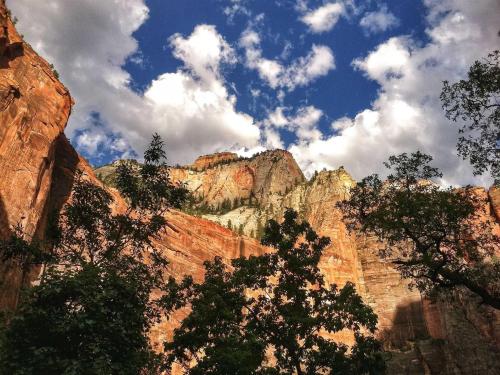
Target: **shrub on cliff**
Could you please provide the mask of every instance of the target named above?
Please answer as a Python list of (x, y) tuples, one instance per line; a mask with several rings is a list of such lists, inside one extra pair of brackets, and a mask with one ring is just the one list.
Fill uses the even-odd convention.
[[(348, 283), (342, 288), (335, 285), (327, 285), (318, 267), (322, 251), (330, 243), (328, 238), (318, 236), (307, 223), (298, 221), (296, 212), (288, 210), (281, 225), (272, 220), (267, 223), (262, 241), (264, 245), (273, 247), (275, 251), (267, 254), (234, 260), (230, 269), (218, 258), (205, 264), (206, 274), (204, 282), (197, 284), (189, 276), (179, 283), (170, 278), (162, 305), (170, 312), (189, 305), (192, 310), (174, 333), (173, 339), (165, 344), (167, 358), (165, 366), (168, 370), (174, 362), (180, 363), (191, 374), (316, 374), (320, 373), (357, 374), (382, 374), (385, 368), (380, 343), (371, 335), (376, 329), (377, 317), (356, 292), (353, 284)], [(326, 336), (345, 329), (353, 331), (355, 343), (351, 348)]]
[(167, 261), (151, 242), (165, 227), (164, 213), (169, 207), (181, 205), (185, 192), (171, 184), (163, 160), (165, 156), (161, 139), (156, 134), (145, 154), (145, 162), (139, 169), (130, 167), (126, 162), (118, 168), (117, 185), (129, 205), (124, 212), (116, 213), (112, 210), (113, 197), (102, 188), (89, 182), (82, 176), (77, 176), (70, 202), (64, 209), (58, 221), (51, 226), (50, 247), (50, 261), (40, 260), (40, 251), (16, 236), (0, 244), (1, 252), (24, 267), (41, 262), (44, 269), (39, 284), (25, 291), (17, 311), (6, 322), (0, 338), (0, 374), (128, 374), (155, 373), (159, 360), (149, 344), (148, 330), (160, 315), (160, 308), (150, 292), (164, 284), (163, 273)]

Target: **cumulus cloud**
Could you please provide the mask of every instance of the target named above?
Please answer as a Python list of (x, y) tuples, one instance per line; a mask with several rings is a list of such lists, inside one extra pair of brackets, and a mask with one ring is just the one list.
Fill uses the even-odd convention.
[(380, 45), (365, 58), (359, 58), (353, 61), (353, 66), (361, 70), (371, 79), (380, 82), (384, 81), (384, 82), (392, 77), (401, 75), (404, 69), (408, 67), (411, 58), (410, 53), (410, 40), (405, 37), (393, 37)]
[[(488, 179), (473, 180), (468, 164), (459, 160), (455, 151), (457, 128), (445, 119), (439, 100), (442, 79), (455, 81), (464, 77), (471, 63), (498, 47), (498, 17), (500, 5), (496, 0), (473, 2), (466, 0), (425, 0), (428, 41), (424, 44), (406, 35), (390, 38), (353, 62), (353, 68), (380, 85), (378, 97), (372, 105), (351, 118), (341, 118), (331, 124), (331, 135), (321, 133), (318, 124), (325, 114), (311, 104), (295, 109), (283, 106), (284, 92), (308, 85), (335, 67), (334, 55), (328, 46), (313, 45), (307, 54), (290, 62), (286, 53), (280, 58), (266, 58), (262, 50), (260, 34), (250, 28), (242, 34), (239, 43), (243, 49), (245, 66), (256, 70), (261, 78), (279, 93), (282, 103), (261, 122), (236, 109), (236, 97), (229, 92), (222, 73), (222, 66), (235, 64), (235, 50), (212, 25), (200, 25), (187, 35), (175, 34), (169, 40), (170, 51), (182, 64), (179, 69), (161, 74), (152, 81), (143, 94), (130, 90), (131, 78), (122, 67), (127, 60), (142, 56), (133, 34), (148, 18), (148, 10), (144, 0), (75, 1), (53, 0), (47, 2), (27, 0), (7, 0), (8, 5), (19, 19), (18, 27), (35, 49), (54, 64), (76, 101), (67, 132), (79, 149), (91, 157), (106, 150), (117, 156), (131, 155), (134, 150), (141, 154), (152, 132), (158, 132), (167, 140), (168, 154), (172, 162), (190, 162), (198, 155), (226, 149), (234, 150), (244, 155), (266, 148), (286, 147), (280, 131), (294, 132), (296, 139), (289, 148), (307, 174), (324, 167), (333, 168), (343, 165), (357, 178), (383, 170), (382, 162), (390, 155), (419, 149), (433, 155), (451, 183), (488, 183)], [(306, 1), (302, 1), (301, 15), (310, 12)], [(253, 88), (255, 97), (268, 94)], [(348, 10), (348, 1), (343, 1), (343, 7)]]
[(287, 66), (277, 59), (269, 59), (262, 56), (263, 52), (261, 48), (261, 39), (259, 35), (255, 30), (247, 29), (242, 34), (239, 42), (240, 46), (244, 48), (247, 68), (254, 69), (258, 72), (260, 78), (266, 82), (271, 88), (285, 88), (292, 92), (297, 87), (308, 85), (320, 77), (327, 75), (329, 71), (335, 68), (335, 61), (333, 52), (329, 47), (322, 45), (313, 45), (308, 54), (297, 59)]
[[(316, 33), (321, 33), (329, 31), (333, 28), (338, 21), (341, 15), (344, 13), (345, 9), (342, 3), (328, 3), (316, 9), (312, 10), (307, 10), (304, 15), (300, 18), (302, 22), (306, 24), (309, 28), (311, 32)], [(302, 3), (302, 9), (304, 6)]]
[(323, 116), (323, 111), (311, 105), (300, 107), (291, 115), (292, 109), (287, 107), (280, 106), (275, 108), (262, 123), (265, 128), (264, 134), (269, 148), (283, 148), (282, 141), (275, 138), (279, 135), (277, 129), (285, 129), (295, 134), (295, 135), (300, 142), (309, 142), (321, 139), (322, 134), (317, 127), (320, 120)]
[[(166, 72), (153, 80), (143, 95), (130, 90), (131, 77), (122, 67), (127, 59), (138, 54), (138, 45), (132, 34), (145, 22), (148, 16), (148, 9), (143, 0), (77, 1), (53, 0), (48, 4), (42, 1), (20, 0), (9, 0), (8, 5), (19, 19), (18, 27), (35, 49), (55, 66), (76, 101), (67, 132), (77, 146), (90, 155), (94, 151), (110, 146), (109, 138), (121, 146), (116, 148), (117, 156), (127, 156), (134, 149), (140, 156), (153, 132), (157, 132), (167, 140), (168, 155), (172, 162), (190, 162), (198, 155), (224, 149), (258, 146), (260, 132), (252, 117), (235, 110), (236, 98), (229, 94), (220, 71), (221, 65), (234, 63), (234, 51), (213, 26), (200, 25), (188, 36), (176, 34), (170, 38), (170, 46), (175, 57), (182, 61), (183, 66), (175, 72)], [(99, 114), (101, 125), (96, 126), (91, 116), (95, 113)]]
[(220, 34), (217, 33), (214, 25), (198, 25), (193, 32), (188, 38), (184, 38), (181, 34), (177, 33), (173, 35), (169, 38), (173, 53), (176, 58), (183, 61), (186, 68), (205, 82), (211, 82), (220, 78), (220, 67), (222, 63), (227, 63), (232, 64), (236, 63), (236, 57), (233, 50)]
[(383, 4), (378, 10), (366, 13), (360, 21), (360, 26), (369, 34), (373, 34), (383, 32), (395, 27), (399, 26), (399, 19), (395, 17), (395, 15), (388, 10), (387, 5)]
[(445, 119), (439, 98), (443, 79), (454, 81), (464, 77), (470, 65), (498, 46), (498, 29), (497, 16), (500, 12), (500, 3), (494, 0), (473, 3), (466, 0), (426, 0), (429, 43), (419, 46), (406, 36), (388, 39), (363, 58), (355, 60), (352, 65), (369, 79), (374, 80), (380, 85), (379, 94), (372, 107), (362, 111), (353, 118), (342, 118), (332, 123), (333, 136), (295, 142), (289, 149), (309, 175), (315, 170), (325, 167), (334, 168), (342, 165), (358, 179), (374, 172), (384, 173), (383, 162), (389, 155), (420, 150), (434, 155), (436, 163), (445, 173), (445, 183), (455, 184), (474, 183), (488, 185), (491, 181), (486, 177), (473, 179), (469, 164), (456, 156), (457, 127)]

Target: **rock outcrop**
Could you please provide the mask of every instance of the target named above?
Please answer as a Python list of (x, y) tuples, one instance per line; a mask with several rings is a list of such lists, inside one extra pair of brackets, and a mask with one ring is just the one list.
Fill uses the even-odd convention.
[(198, 157), (195, 161), (190, 167), (195, 170), (200, 171), (213, 167), (219, 164), (225, 163), (236, 160), (239, 158), (237, 154), (229, 152), (222, 152), (218, 153), (205, 155)]
[[(21, 39), (12, 22), (4, 0), (0, 0), (0, 236), (6, 237), (13, 226), (21, 225), (28, 236), (35, 236), (45, 214), (55, 160), (55, 143), (63, 132), (70, 114), (72, 102), (69, 92), (57, 79), (48, 63), (34, 52), (32, 48)], [(16, 292), (23, 280), (23, 275), (8, 264), (3, 264), (0, 268), (0, 306), (14, 306), (18, 297)]]
[[(198, 198), (199, 204), (205, 203), (215, 208), (228, 201), (231, 206), (236, 206), (241, 202), (264, 206), (274, 201), (298, 184), (305, 180), (302, 172), (289, 152), (281, 150), (275, 150), (262, 153), (251, 158), (234, 158), (234, 154), (225, 153), (225, 158), (220, 158), (220, 154), (203, 157), (203, 164), (208, 160), (219, 160), (219, 163), (212, 163), (204, 169), (196, 169), (188, 166), (183, 168), (172, 168), (171, 175), (173, 181), (182, 181), (193, 194)], [(194, 165), (200, 164), (199, 158)], [(233, 156), (227, 159), (228, 154)]]
[[(349, 234), (335, 205), (339, 201), (345, 198), (355, 182), (344, 169), (333, 171), (322, 171), (309, 181), (299, 182), (284, 194), (278, 194), (271, 200), (258, 202), (252, 206), (243, 205), (226, 213), (202, 215), (226, 227), (230, 223), (233, 229), (248, 235), (256, 234), (260, 225), (270, 218), (279, 219), (287, 207), (293, 208), (321, 234), (331, 238), (332, 243), (325, 251), (319, 266), (328, 282), (342, 284), (348, 281), (354, 282), (362, 296), (372, 307), (379, 317), (378, 334), (387, 349), (391, 351), (392, 359), (389, 364), (389, 374), (500, 374), (500, 346), (498, 338), (500, 315), (488, 307), (478, 307), (477, 302), (459, 294), (456, 298), (461, 301), (458, 305), (444, 301), (432, 303), (421, 296), (418, 290), (409, 290), (409, 281), (402, 278), (389, 259), (380, 259), (379, 249), (382, 245), (376, 239), (360, 234)], [(499, 206), (497, 189), (491, 188), (488, 195), (491, 205), (490, 220), (495, 221)], [(228, 183), (226, 173), (210, 175), (209, 184), (221, 185), (217, 179), (219, 175)], [(348, 343), (353, 338), (342, 334), (336, 337)], [(477, 189), (476, 193), (486, 196), (485, 190)], [(464, 359), (462, 354), (464, 350), (471, 354)]]

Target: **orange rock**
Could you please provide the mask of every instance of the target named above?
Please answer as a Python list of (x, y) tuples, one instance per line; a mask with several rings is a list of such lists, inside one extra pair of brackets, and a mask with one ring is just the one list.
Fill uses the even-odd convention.
[[(230, 152), (199, 157), (192, 167), (173, 169), (170, 174), (174, 180), (185, 182), (191, 190), (209, 204), (252, 198), (271, 217), (279, 217), (287, 206), (299, 211), (319, 233), (332, 238), (332, 244), (325, 251), (320, 267), (328, 282), (341, 284), (353, 280), (364, 299), (373, 307), (379, 318), (379, 335), (388, 347), (398, 349), (400, 355), (392, 374), (407, 373), (415, 367), (417, 374), (434, 372), (448, 374), (491, 373), (497, 370), (500, 335), (500, 314), (464, 298), (458, 308), (445, 303), (431, 304), (414, 291), (408, 289), (408, 284), (388, 261), (382, 261), (378, 255), (379, 244), (372, 238), (348, 234), (335, 203), (343, 198), (354, 181), (343, 169), (321, 172), (313, 181), (307, 182), (291, 154), (282, 150), (274, 150), (243, 160)], [(68, 91), (55, 77), (49, 65), (21, 40), (8, 16), (4, 0), (0, 0), (0, 236), (7, 236), (12, 225), (21, 223), (29, 236), (43, 234), (49, 212), (61, 209), (69, 199), (76, 170), (82, 170), (89, 179), (99, 184), (89, 164), (77, 154), (63, 133), (71, 110), (72, 101)], [(156, 243), (171, 262), (165, 272), (178, 278), (190, 274), (199, 282), (203, 277), (203, 262), (219, 256), (228, 262), (235, 257), (261, 254), (269, 250), (253, 239), (239, 235), (213, 222), (172, 210), (168, 215), (169, 228)], [(26, 275), (12, 264), (1, 264), (0, 269), (0, 308), (15, 307), (21, 285), (37, 277), (37, 269)], [(168, 337), (185, 313), (180, 311), (171, 320), (155, 327), (151, 333), (152, 340), (157, 346)], [(492, 220), (500, 220), (500, 188), (491, 188), (489, 192)], [(126, 204), (115, 190), (110, 190), (115, 198), (115, 210), (122, 210)], [(335, 337), (345, 342), (352, 342), (352, 336), (343, 332)], [(424, 339), (430, 338), (447, 340), (445, 345)]]
[[(49, 64), (34, 52), (30, 46), (23, 42), (10, 19), (4, 0), (0, 0), (0, 180), (0, 236), (7, 237), (12, 226), (21, 224), (28, 236), (35, 236), (44, 214), (51, 184), (54, 165), (55, 140), (63, 133), (70, 114), (72, 102), (69, 92), (56, 78)], [(7, 263), (0, 266), (0, 306), (14, 306), (17, 299), (17, 290), (25, 277)]]
[(191, 167), (196, 170), (202, 170), (216, 165), (226, 161), (230, 161), (238, 159), (238, 155), (234, 153), (228, 152), (219, 152), (221, 153), (216, 153), (202, 156), (198, 157), (192, 165)]

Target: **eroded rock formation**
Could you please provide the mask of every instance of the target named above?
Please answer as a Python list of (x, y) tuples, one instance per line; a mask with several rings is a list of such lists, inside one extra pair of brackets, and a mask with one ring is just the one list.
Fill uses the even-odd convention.
[[(193, 165), (206, 164), (207, 160), (218, 160), (218, 163), (209, 163), (206, 168), (201, 169), (197, 167), (172, 168), (171, 176), (174, 181), (182, 181), (199, 200), (200, 204), (205, 203), (211, 206), (216, 207), (226, 201), (235, 206), (236, 201), (264, 206), (275, 201), (299, 183), (303, 182), (305, 179), (300, 169), (290, 153), (282, 149), (260, 154), (251, 158), (235, 159), (234, 154), (226, 153), (202, 157), (202, 163), (199, 158)], [(220, 155), (227, 155), (221, 159)], [(233, 156), (227, 158), (228, 154)]]
[[(321, 268), (328, 281), (341, 284), (350, 281), (355, 282), (359, 291), (379, 316), (379, 334), (393, 355), (389, 365), (391, 374), (499, 374), (499, 314), (464, 297), (458, 309), (445, 302), (433, 304), (422, 298), (419, 293), (408, 289), (408, 282), (401, 277), (388, 260), (381, 260), (377, 250), (379, 245), (374, 239), (348, 233), (334, 204), (343, 198), (355, 181), (343, 169), (321, 172), (310, 181), (306, 180), (289, 152), (279, 150), (264, 153), (249, 159), (242, 159), (230, 153), (203, 156), (190, 166), (172, 169), (172, 177), (185, 183), (197, 196), (200, 202), (216, 206), (226, 201), (237, 201), (236, 208), (223, 214), (206, 215), (202, 218), (175, 211), (168, 213), (169, 229), (157, 244), (171, 261), (166, 273), (178, 277), (189, 274), (200, 280), (203, 276), (203, 262), (219, 255), (228, 261), (232, 258), (269, 251), (252, 238), (267, 219), (280, 217), (286, 207), (293, 207), (321, 234), (331, 237), (333, 243), (326, 251), (321, 262)], [(7, 236), (13, 225), (22, 224), (29, 237), (43, 234), (47, 215), (54, 210), (59, 210), (68, 200), (77, 170), (82, 170), (94, 183), (99, 183), (88, 163), (77, 154), (63, 133), (71, 108), (71, 98), (64, 86), (57, 80), (48, 63), (37, 55), (18, 35), (5, 8), (4, 0), (0, 0), (0, 236)], [(12, 264), (2, 264), (0, 271), (0, 307), (6, 308), (15, 306), (21, 284), (36, 276), (36, 271), (26, 276)], [(156, 327), (150, 335), (158, 346), (168, 335), (175, 323), (182, 317), (181, 313)], [(490, 189), (489, 194), (493, 214), (500, 218), (500, 194), (498, 189)], [(124, 204), (116, 191), (112, 190), (117, 208)], [(244, 235), (238, 234), (224, 227), (229, 222)], [(350, 340), (349, 335), (339, 335), (344, 341)], [(112, 173), (112, 167), (100, 172)]]
[[(57, 79), (48, 63), (34, 52), (30, 46), (23, 42), (10, 19), (4, 0), (0, 0), (0, 236), (6, 236), (14, 225), (22, 225), (27, 235), (34, 236), (42, 222), (52, 181), (55, 158), (55, 143), (63, 132), (70, 114), (72, 102), (69, 92)], [(0, 270), (0, 305), (15, 305), (17, 298), (17, 290), (24, 276), (8, 264), (3, 264)]]

